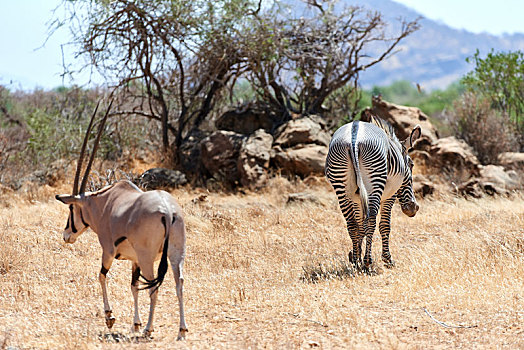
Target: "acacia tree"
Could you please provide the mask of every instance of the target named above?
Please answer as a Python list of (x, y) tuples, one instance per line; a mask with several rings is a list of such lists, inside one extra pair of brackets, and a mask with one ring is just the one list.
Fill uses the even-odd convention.
[[(399, 42), (419, 28), (418, 21), (401, 21), (400, 32), (393, 34), (388, 33), (388, 28), (380, 13), (368, 11), (361, 7), (354, 6), (341, 9), (335, 6), (336, 1), (324, 1), (320, 3), (315, 0), (304, 0), (303, 12), (296, 8), (292, 11), (276, 4), (272, 8), (256, 18), (246, 38), (245, 47), (249, 70), (246, 76), (259, 94), (259, 98), (267, 103), (274, 109), (288, 117), (293, 114), (324, 114), (326, 110), (325, 102), (335, 92), (343, 88), (346, 96), (357, 94), (359, 74), (390, 56)], [(358, 98), (353, 97), (354, 107), (358, 102)], [(353, 107), (353, 114), (358, 111)]]
[(162, 132), (162, 142), (165, 153), (170, 149), (169, 130), (175, 138), (174, 145), (177, 150), (183, 142), (183, 138), (197, 128), (213, 110), (214, 104), (231, 78), (238, 75), (243, 63), (234, 39), (248, 16), (255, 13), (260, 4), (245, 0), (221, 0), (217, 1), (193, 0), (158, 0), (154, 1), (134, 0), (78, 0), (73, 2), (64, 1), (63, 5), (67, 11), (66, 21), (71, 28), (78, 55), (89, 57), (88, 68), (95, 69), (116, 88), (120, 89), (121, 108), (114, 114), (137, 115), (160, 121)]

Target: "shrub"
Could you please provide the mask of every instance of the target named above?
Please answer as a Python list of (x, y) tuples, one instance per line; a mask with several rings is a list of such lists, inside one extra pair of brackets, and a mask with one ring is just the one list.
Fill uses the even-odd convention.
[(489, 100), (478, 96), (473, 93), (465, 93), (462, 97), (455, 102), (452, 114), (452, 123), (457, 136), (465, 140), (474, 150), (479, 160), (483, 164), (491, 164), (496, 163), (498, 154), (507, 151), (514, 151), (519, 148), (517, 133), (513, 125), (508, 118), (502, 115), (503, 112), (493, 109)]

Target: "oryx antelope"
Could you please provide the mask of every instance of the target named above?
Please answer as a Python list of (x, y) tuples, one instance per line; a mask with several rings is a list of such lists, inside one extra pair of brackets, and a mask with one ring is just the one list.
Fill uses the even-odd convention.
[[(102, 264), (99, 276), (103, 297), (106, 324), (110, 329), (115, 321), (107, 296), (106, 275), (112, 264), (114, 259), (130, 260), (132, 264), (131, 288), (134, 301), (134, 330), (138, 331), (141, 323), (138, 311), (138, 291), (140, 276), (144, 279), (145, 289), (149, 289), (150, 299), (150, 308), (148, 321), (143, 333), (148, 336), (153, 332), (153, 319), (159, 287), (163, 281), (168, 266), (167, 259), (170, 261), (174, 275), (179, 306), (180, 319), (178, 339), (183, 339), (187, 331), (184, 315), (183, 296), (183, 268), (186, 244), (186, 234), (182, 210), (173, 197), (169, 193), (162, 191), (143, 192), (131, 182), (123, 180), (95, 192), (84, 192), (91, 167), (110, 107), (100, 123), (92, 152), (79, 188), (78, 186), (84, 152), (98, 107), (98, 104), (87, 130), (81, 150), (74, 181), (72, 195), (57, 195), (56, 199), (68, 205), (70, 212), (66, 227), (63, 233), (63, 240), (68, 243), (74, 243), (80, 235), (90, 227), (97, 235), (102, 248)], [(156, 279), (154, 275), (154, 262), (160, 258)]]
[(421, 134), (420, 126), (415, 126), (408, 138), (401, 142), (397, 138), (391, 125), (378, 117), (372, 116), (370, 122), (355, 121), (339, 128), (334, 134), (330, 143), (326, 162), (325, 173), (335, 191), (338, 198), (340, 208), (346, 220), (348, 232), (352, 241), (353, 249), (349, 254), (350, 261), (355, 264), (360, 263), (363, 237), (366, 237), (366, 248), (364, 258), (364, 265), (366, 269), (372, 264), (371, 251), (372, 236), (376, 225), (376, 217), (380, 209), (381, 214), (379, 226), (379, 230), (382, 237), (382, 259), (388, 267), (394, 265), (389, 249), (389, 244), (391, 209), (397, 197), (403, 212), (410, 217), (414, 216), (419, 208), (413, 193), (412, 180), (412, 171), (413, 163), (409, 156), (408, 151)]

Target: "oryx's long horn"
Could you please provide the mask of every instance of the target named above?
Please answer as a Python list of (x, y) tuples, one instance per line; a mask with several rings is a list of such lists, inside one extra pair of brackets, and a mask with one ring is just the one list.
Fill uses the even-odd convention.
[(79, 193), (78, 188), (79, 178), (82, 167), (84, 156), (85, 151), (91, 130), (96, 114), (100, 104), (100, 100), (99, 100), (95, 108), (94, 113), (93, 113), (84, 138), (80, 153), (73, 185), (73, 195), (77, 195)]
[(98, 131), (90, 158), (85, 171), (79, 191), (79, 193), (84, 193), (88, 178), (91, 167), (98, 147), (101, 136), (102, 133), (113, 102), (112, 98), (103, 119), (101, 121), (99, 126)]

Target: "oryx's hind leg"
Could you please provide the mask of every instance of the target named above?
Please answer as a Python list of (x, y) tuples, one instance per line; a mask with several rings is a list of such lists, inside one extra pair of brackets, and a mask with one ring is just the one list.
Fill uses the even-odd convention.
[(140, 267), (135, 263), (133, 262), (132, 271), (131, 289), (134, 301), (134, 321), (132, 330), (135, 332), (138, 332), (141, 326), (141, 322), (139, 314), (138, 301), (138, 293), (139, 289), (138, 289), (140, 273)]
[(112, 311), (108, 301), (106, 281), (106, 276), (112, 264), (114, 258), (108, 254), (103, 253), (102, 258), (102, 266), (99, 275), (99, 280), (101, 285), (103, 297), (105, 318), (107, 327), (111, 329), (115, 322), (115, 318), (112, 314)]
[[(154, 277), (154, 258), (149, 256), (145, 251), (143, 254), (137, 251), (139, 259), (139, 264), (141, 271), (142, 276), (147, 280), (153, 281)], [(143, 332), (145, 336), (150, 336), (154, 330), (153, 325), (154, 313), (158, 295), (158, 287), (153, 287), (148, 289), (150, 298), (150, 308), (148, 320)]]
[(179, 330), (177, 340), (181, 340), (185, 339), (185, 336), (188, 331), (185, 321), (184, 309), (183, 296), (183, 284), (184, 280), (183, 273), (183, 268), (184, 258), (182, 249), (171, 246), (170, 248), (171, 252), (170, 253), (169, 258), (173, 272), (176, 285), (176, 291), (179, 304), (179, 313), (180, 317)]

